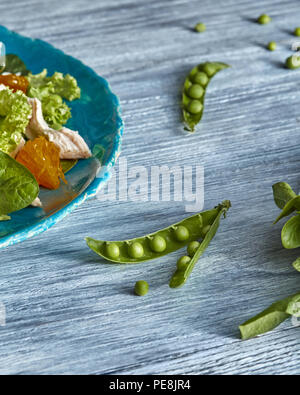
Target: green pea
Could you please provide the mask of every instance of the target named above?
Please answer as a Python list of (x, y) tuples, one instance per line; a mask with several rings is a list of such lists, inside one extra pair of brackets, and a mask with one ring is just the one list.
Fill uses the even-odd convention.
[(208, 75), (203, 72), (198, 72), (194, 75), (193, 82), (195, 83), (204, 86), (206, 86), (209, 80)]
[(144, 249), (141, 243), (137, 242), (133, 242), (130, 246), (129, 244), (128, 252), (131, 257), (135, 259), (140, 258), (144, 255)]
[(197, 114), (201, 112), (203, 107), (202, 103), (200, 101), (196, 100), (191, 100), (193, 101), (190, 101), (187, 107), (188, 112), (192, 114)]
[(145, 281), (144, 281), (141, 280), (136, 282), (134, 290), (136, 295), (140, 296), (144, 296), (148, 293), (149, 289), (149, 284)]
[(271, 17), (266, 14), (262, 14), (262, 16), (261, 14), (257, 20), (258, 23), (261, 24), (269, 24), (267, 23), (271, 22)]
[(117, 259), (120, 255), (120, 250), (118, 245), (114, 243), (108, 243), (106, 247), (106, 252), (109, 258), (113, 259)]
[(297, 27), (294, 31), (294, 35), (298, 37), (300, 36), (300, 27)]
[(177, 262), (177, 269), (180, 270), (185, 270), (186, 266), (188, 265), (191, 260), (192, 259), (188, 256), (182, 256)]
[(150, 242), (151, 249), (155, 252), (160, 253), (158, 252), (163, 252), (166, 248), (166, 243), (165, 239), (161, 236), (156, 234)]
[(189, 243), (187, 248), (187, 252), (190, 257), (193, 257), (195, 254), (200, 245), (201, 244), (197, 241), (193, 241)]
[(180, 225), (175, 230), (175, 235), (178, 241), (184, 241), (188, 239), (189, 237), (189, 233), (188, 229), (184, 226)]
[(206, 29), (206, 25), (203, 23), (197, 23), (195, 27), (195, 31), (199, 33), (204, 32)]
[(292, 55), (286, 59), (286, 67), (289, 69), (296, 69), (300, 67), (300, 56), (296, 55)]
[(188, 91), (188, 95), (192, 98), (195, 99), (199, 99), (203, 96), (204, 92), (204, 91), (203, 87), (197, 84), (193, 84), (189, 89)]
[(203, 71), (210, 77), (211, 77), (217, 72), (217, 68), (215, 64), (211, 63), (205, 63), (203, 67)]
[(210, 225), (206, 225), (202, 230), (202, 237), (204, 238), (209, 231), (211, 227)]
[(275, 51), (277, 47), (277, 46), (276, 42), (272, 41), (270, 43), (269, 41), (267, 48), (271, 51)]

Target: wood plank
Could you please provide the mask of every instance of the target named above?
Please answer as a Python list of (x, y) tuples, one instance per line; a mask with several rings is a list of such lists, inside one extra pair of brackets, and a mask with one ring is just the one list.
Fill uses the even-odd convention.
[[(156, 165), (205, 166), (205, 208), (209, 209), (224, 199), (231, 199), (233, 206), (214, 241), (184, 287), (178, 290), (169, 289), (168, 282), (181, 251), (157, 261), (127, 267), (105, 264), (85, 246), (84, 237), (115, 239), (128, 238), (150, 232), (179, 220), (186, 215), (184, 202), (102, 202), (97, 199), (89, 201), (48, 232), (23, 243), (1, 251), (0, 300), (7, 307), (7, 325), (0, 328), (0, 374), (72, 374), (89, 373), (154, 374), (296, 374), (300, 374), (299, 329), (287, 322), (270, 334), (247, 342), (239, 341), (237, 328), (239, 324), (274, 301), (299, 290), (299, 279), (290, 266), (299, 252), (283, 250), (280, 241), (280, 225), (271, 226), (278, 212), (273, 202), (271, 187), (274, 182), (285, 180), (299, 191), (300, 177), (299, 114), (300, 95), (298, 85), (299, 71), (287, 71), (281, 66), (291, 50), (293, 28), (299, 25), (299, 2), (295, 0), (250, 2), (243, 0), (220, 2), (188, 0), (114, 0), (91, 1), (79, 0), (52, 1), (16, 0), (12, 8), (0, 3), (1, 24), (22, 34), (46, 40), (83, 61), (109, 80), (113, 89), (120, 97), (126, 126), (122, 155), (127, 159), (129, 167), (144, 166), (148, 169)], [(194, 65), (206, 60), (217, 60), (232, 64), (232, 68), (218, 74), (212, 82), (207, 93), (204, 117), (197, 133), (188, 136), (183, 130), (179, 111), (180, 91), (186, 74)], [(147, 298), (133, 296), (133, 286), (137, 279), (146, 279), (151, 287)], [(274, 18), (270, 25), (260, 26), (252, 20), (265, 11)], [(202, 35), (190, 31), (199, 20), (206, 23), (207, 31)], [(272, 53), (264, 48), (271, 39), (278, 43), (278, 50)]]

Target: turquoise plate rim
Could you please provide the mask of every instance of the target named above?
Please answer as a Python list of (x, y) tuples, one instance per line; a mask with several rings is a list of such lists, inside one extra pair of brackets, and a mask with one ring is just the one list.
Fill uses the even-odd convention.
[(55, 47), (51, 44), (41, 39), (36, 39), (22, 35), (10, 30), (5, 27), (0, 25), (0, 33), (9, 34), (25, 38), (34, 42), (41, 42), (51, 50), (57, 52), (66, 57), (71, 59), (81, 67), (83, 67), (106, 87), (111, 99), (115, 106), (117, 116), (116, 117), (116, 125), (117, 125), (114, 142), (112, 147), (111, 152), (106, 161), (105, 166), (102, 167), (100, 172), (86, 189), (69, 203), (64, 207), (38, 222), (21, 230), (7, 236), (0, 238), (0, 248), (2, 248), (19, 243), (39, 234), (49, 229), (69, 214), (85, 201), (95, 196), (103, 185), (108, 181), (111, 175), (111, 170), (114, 166), (121, 152), (122, 144), (122, 140), (124, 129), (124, 123), (121, 116), (121, 106), (118, 96), (112, 92), (109, 82), (104, 78), (99, 75), (91, 68), (78, 59)]

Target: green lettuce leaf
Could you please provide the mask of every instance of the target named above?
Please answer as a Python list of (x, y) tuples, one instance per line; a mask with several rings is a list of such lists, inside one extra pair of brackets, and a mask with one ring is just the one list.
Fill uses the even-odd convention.
[(0, 150), (8, 154), (14, 151), (20, 142), (31, 117), (31, 106), (28, 104), (27, 99), (24, 93), (20, 91), (14, 92), (8, 88), (0, 91)]
[(22, 209), (28, 206), (35, 200), (39, 193), (39, 186), (34, 176), (28, 169), (5, 153), (0, 152), (0, 217), (8, 220), (7, 216), (11, 213)]
[(69, 106), (62, 100), (65, 99), (71, 101), (80, 98), (80, 89), (75, 78), (68, 74), (64, 75), (58, 72), (54, 73), (51, 77), (47, 77), (47, 70), (45, 69), (39, 74), (34, 75), (30, 73), (27, 77), (29, 81), (29, 87), (27, 93), (29, 97), (38, 98), (42, 103), (43, 114), (46, 121), (52, 128), (59, 129), (66, 123), (71, 116), (71, 112)]

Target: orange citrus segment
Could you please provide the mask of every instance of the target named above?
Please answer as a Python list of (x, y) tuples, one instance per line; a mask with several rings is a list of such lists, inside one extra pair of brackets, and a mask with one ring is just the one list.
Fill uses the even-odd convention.
[(54, 143), (50, 142), (44, 137), (39, 137), (32, 141), (28, 141), (25, 145), (19, 152), (16, 158), (17, 161), (25, 166), (35, 177), (40, 186), (50, 189), (57, 189), (60, 184), (60, 178), (67, 184), (61, 165), (59, 155), (60, 152), (58, 147)]

